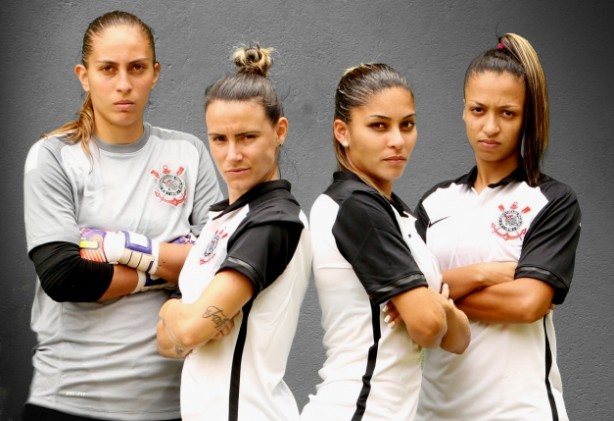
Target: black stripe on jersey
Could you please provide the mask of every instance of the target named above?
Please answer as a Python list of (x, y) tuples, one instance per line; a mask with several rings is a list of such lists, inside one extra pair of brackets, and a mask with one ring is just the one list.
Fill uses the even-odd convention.
[(238, 266), (243, 269), (238, 271), (243, 274), (246, 272), (249, 274), (247, 277), (254, 285), (257, 291), (261, 291), (264, 287), (264, 282), (262, 278), (258, 272), (254, 268), (254, 267), (242, 260), (234, 257), (229, 256), (225, 262), (229, 264), (224, 267), (234, 267), (236, 270)]
[(408, 291), (411, 289), (424, 286), (425, 278), (422, 273), (416, 273), (418, 274), (411, 275), (385, 285), (375, 291), (370, 292), (371, 299), (378, 303), (382, 303), (399, 294), (399, 291)]
[(546, 316), (544, 316), (543, 321), (543, 325), (545, 341), (545, 384), (547, 391), (548, 398), (550, 406), (552, 413), (552, 417), (553, 421), (559, 421), (558, 412), (552, 391), (552, 388), (549, 379), (549, 377), (552, 365), (552, 354), (546, 328)]
[(366, 369), (362, 379), (363, 384), (356, 405), (356, 409), (351, 421), (359, 421), (363, 418), (366, 408), (367, 400), (371, 390), (371, 381), (375, 369), (379, 347), (379, 341), (381, 337), (381, 333), (379, 319), (380, 308), (377, 304), (370, 302), (372, 322), (373, 342), (369, 349)]
[(252, 299), (242, 308), (243, 314), (243, 318), (233, 355), (231, 374), (229, 396), (229, 404), (228, 421), (237, 421), (239, 413), (239, 406), (240, 388), (241, 374), (242, 358), (246, 340), (248, 324), (248, 320), (253, 301)]

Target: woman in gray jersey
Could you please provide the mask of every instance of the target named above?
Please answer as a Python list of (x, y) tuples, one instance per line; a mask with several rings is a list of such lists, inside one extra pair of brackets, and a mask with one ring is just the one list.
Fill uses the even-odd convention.
[(567, 420), (560, 374), (556, 359), (556, 339), (551, 308), (563, 302), (568, 292), (573, 274), (576, 249), (579, 240), (581, 212), (576, 196), (570, 187), (542, 173), (539, 166), (548, 142), (549, 113), (545, 74), (535, 51), (527, 39), (511, 33), (501, 37), (497, 45), (481, 54), (471, 62), (465, 74), (463, 115), (468, 140), (475, 156), (476, 166), (467, 173), (453, 180), (438, 183), (423, 196), (418, 205), (418, 230), (441, 265), (443, 276), (458, 307), (469, 316), (473, 340), (462, 356), (429, 349), (426, 354), (423, 385), (419, 401), (418, 420), (526, 421)]
[(179, 418), (179, 377), (182, 363), (158, 356), (155, 341), (158, 311), (176, 285), (179, 271), (189, 251), (190, 233), (198, 234), (206, 222), (208, 206), (222, 198), (210, 157), (202, 141), (192, 135), (153, 126), (143, 121), (143, 113), (160, 71), (151, 30), (137, 16), (117, 10), (101, 16), (91, 22), (83, 38), (82, 61), (74, 70), (87, 96), (77, 118), (32, 145), (25, 164), (24, 201), (28, 253), (38, 273), (31, 324), (38, 338), (33, 357), (34, 372), (29, 397), (24, 410), (24, 420), (166, 420)]

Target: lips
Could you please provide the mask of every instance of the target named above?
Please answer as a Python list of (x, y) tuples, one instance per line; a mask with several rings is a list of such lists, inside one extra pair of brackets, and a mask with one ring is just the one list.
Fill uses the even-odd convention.
[(393, 156), (383, 159), (388, 162), (395, 163), (399, 163), (407, 161), (405, 160), (407, 159), (403, 156)]
[(127, 100), (119, 100), (121, 101), (114, 102), (114, 104), (118, 109), (122, 110), (126, 110), (131, 108), (134, 106), (134, 102)]
[(230, 169), (226, 170), (226, 173), (230, 174), (235, 175), (241, 174), (248, 170), (246, 169), (248, 168), (232, 168), (234, 169)]
[(480, 140), (477, 142), (485, 148), (494, 148), (500, 145), (500, 144), (498, 141), (490, 139), (486, 139), (484, 140)]

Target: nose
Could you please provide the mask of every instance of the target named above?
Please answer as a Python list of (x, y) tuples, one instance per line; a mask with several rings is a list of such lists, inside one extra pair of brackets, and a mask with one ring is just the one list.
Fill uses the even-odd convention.
[(498, 121), (495, 115), (491, 113), (489, 113), (486, 117), (484, 124), (483, 130), (486, 135), (489, 136), (496, 134), (499, 130), (499, 126)]
[(125, 70), (121, 70), (118, 72), (117, 89), (118, 91), (127, 92), (131, 90), (131, 81), (128, 72)]
[(230, 140), (229, 139), (228, 144), (227, 159), (233, 161), (241, 161), (242, 157), (241, 149), (237, 141)]
[(398, 129), (393, 129), (390, 134), (388, 143), (390, 147), (397, 149), (398, 149), (402, 148), (405, 143), (405, 140), (402, 132)]

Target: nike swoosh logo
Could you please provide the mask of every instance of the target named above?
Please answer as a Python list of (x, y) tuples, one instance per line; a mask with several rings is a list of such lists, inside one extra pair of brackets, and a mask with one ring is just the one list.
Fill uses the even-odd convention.
[(434, 225), (446, 219), (450, 218), (450, 216), (446, 216), (446, 217), (441, 218), (435, 221), (429, 222), (428, 227), (429, 228), (430, 228)]

